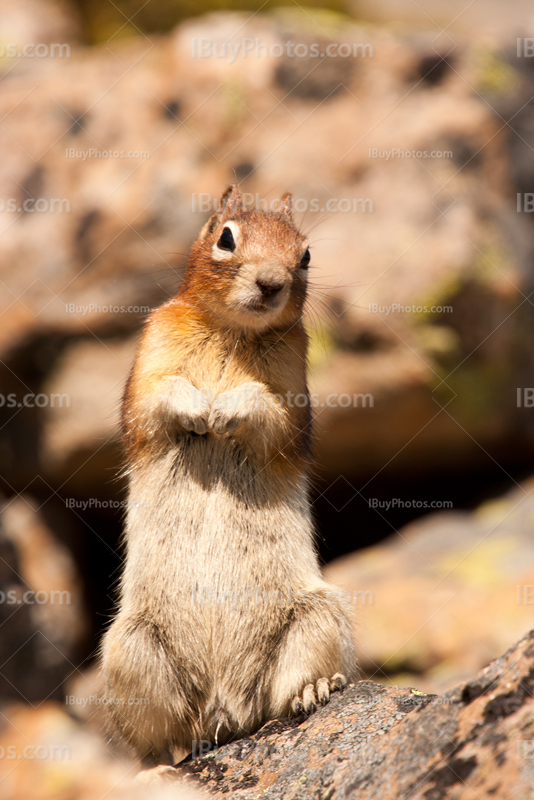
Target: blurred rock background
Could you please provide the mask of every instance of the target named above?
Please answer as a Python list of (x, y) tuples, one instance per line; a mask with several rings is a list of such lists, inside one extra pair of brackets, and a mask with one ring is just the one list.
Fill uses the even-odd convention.
[[(190, 244), (208, 216), (200, 195), (217, 200), (226, 184), (237, 181), (252, 201), (272, 202), (289, 188), (294, 194), (299, 222), (311, 237), (310, 388), (316, 399), (317, 434), (314, 491), (320, 550), (329, 577), (350, 592), (358, 611), (357, 638), (363, 670), (372, 679), (442, 692), (498, 656), (532, 625), (534, 598), (533, 504), (534, 402), (533, 300), (534, 68), (528, 37), (534, 37), (534, 13), (527, 2), (441, 5), (396, 1), (283, 4), (235, 3), (119, 0), (0, 0), (0, 443), (2, 512), (0, 538), (0, 698), (30, 726), (34, 723), (26, 702), (66, 727), (76, 725), (98, 750), (98, 720), (62, 704), (66, 696), (97, 697), (98, 679), (94, 666), (99, 637), (112, 611), (121, 561), (120, 535), (125, 486), (119, 479), (118, 405), (145, 313), (177, 291)], [(203, 39), (234, 46), (248, 39), (267, 45), (362, 45), (355, 57), (322, 58), (302, 57), (195, 57), (193, 48)], [(78, 779), (55, 764), (57, 782), (66, 797), (82, 796)], [(401, 157), (398, 150), (441, 155)], [(12, 776), (15, 797), (28, 796)]]

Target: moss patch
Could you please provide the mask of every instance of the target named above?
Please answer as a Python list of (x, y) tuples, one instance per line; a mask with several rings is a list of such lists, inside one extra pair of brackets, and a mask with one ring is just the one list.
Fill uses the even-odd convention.
[(477, 49), (475, 56), (476, 62), (475, 71), (475, 87), (480, 93), (498, 95), (504, 95), (515, 89), (519, 83), (519, 79), (516, 72), (507, 62), (498, 50), (490, 46), (484, 46)]

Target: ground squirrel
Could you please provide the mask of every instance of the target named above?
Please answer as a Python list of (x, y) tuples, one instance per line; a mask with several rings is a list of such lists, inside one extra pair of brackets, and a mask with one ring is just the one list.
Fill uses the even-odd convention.
[(356, 675), (349, 607), (339, 591), (322, 580), (316, 554), (308, 494), (311, 416), (306, 381), (307, 338), (302, 321), (310, 257), (307, 240), (293, 223), (290, 194), (283, 195), (277, 213), (243, 208), (238, 188), (230, 186), (222, 196), (220, 208), (206, 223), (193, 247), (178, 295), (149, 315), (123, 400), (123, 427), (128, 459), (129, 497), (125, 536), (127, 550), (119, 611), (103, 639), (102, 662), (106, 693), (114, 729), (133, 746), (144, 766), (173, 765), (203, 739), (219, 743), (256, 731), (266, 720), (311, 711)]

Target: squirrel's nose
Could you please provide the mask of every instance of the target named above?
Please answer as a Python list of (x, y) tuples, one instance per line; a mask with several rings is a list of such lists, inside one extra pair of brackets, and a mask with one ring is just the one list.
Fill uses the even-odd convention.
[(285, 284), (283, 283), (272, 281), (268, 281), (264, 279), (256, 279), (256, 284), (260, 290), (264, 299), (268, 299), (273, 297), (279, 293), (283, 288)]

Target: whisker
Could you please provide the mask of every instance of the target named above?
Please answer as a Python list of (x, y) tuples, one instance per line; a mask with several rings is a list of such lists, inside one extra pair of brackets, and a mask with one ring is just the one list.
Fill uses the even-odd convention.
[(324, 237), (324, 238), (313, 240), (314, 241), (309, 244), (314, 245), (319, 242), (326, 241), (335, 241), (340, 242), (345, 241), (345, 240), (339, 237)]

